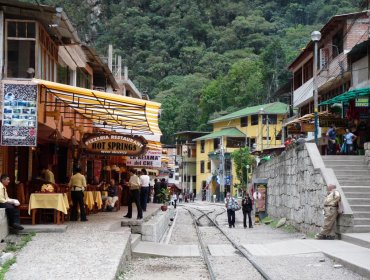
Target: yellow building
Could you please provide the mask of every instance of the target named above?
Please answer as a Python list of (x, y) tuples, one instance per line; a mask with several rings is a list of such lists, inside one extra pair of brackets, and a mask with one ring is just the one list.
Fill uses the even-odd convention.
[[(236, 190), (232, 189), (234, 184), (240, 183), (236, 176), (234, 164), (231, 159), (231, 153), (235, 150), (247, 146), (253, 151), (263, 153), (267, 151), (282, 147), (282, 120), (287, 117), (289, 109), (287, 104), (277, 102), (245, 108), (210, 121), (208, 122), (213, 124), (213, 132), (204, 136), (194, 139), (196, 142), (196, 172), (197, 176), (196, 185), (196, 192), (199, 198), (204, 196), (211, 200), (214, 194), (217, 199), (222, 199), (227, 191), (232, 191), (233, 195), (236, 195)], [(222, 191), (221, 181), (224, 176), (224, 189)], [(222, 177), (222, 170), (226, 170), (224, 173)]]

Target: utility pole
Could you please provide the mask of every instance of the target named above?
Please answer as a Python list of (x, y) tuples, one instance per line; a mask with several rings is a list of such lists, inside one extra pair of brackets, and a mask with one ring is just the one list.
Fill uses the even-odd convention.
[(220, 178), (220, 201), (222, 201), (224, 200), (225, 182), (225, 173), (224, 156), (224, 149), (223, 140), (223, 136), (221, 136), (220, 141)]

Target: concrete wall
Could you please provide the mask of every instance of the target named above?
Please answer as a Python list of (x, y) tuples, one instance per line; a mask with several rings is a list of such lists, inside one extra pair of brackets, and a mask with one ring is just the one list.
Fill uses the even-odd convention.
[(274, 219), (287, 218), (289, 224), (293, 225), (298, 230), (304, 232), (318, 232), (323, 224), (323, 204), (326, 194), (326, 186), (328, 183), (337, 185), (337, 189), (342, 195), (345, 214), (341, 216), (338, 222), (338, 232), (350, 231), (353, 216), (349, 205), (341, 189), (334, 173), (332, 169), (326, 168), (318, 150), (314, 143), (307, 143), (288, 150), (278, 157), (264, 163), (256, 168), (254, 174), (255, 178), (268, 178), (267, 201), (267, 215)]
[(370, 142), (366, 142), (368, 143), (364, 143), (365, 156), (365, 160), (369, 166), (370, 164)]
[(6, 213), (4, 208), (1, 208), (0, 211), (0, 242), (7, 236), (9, 232), (8, 231), (8, 225)]

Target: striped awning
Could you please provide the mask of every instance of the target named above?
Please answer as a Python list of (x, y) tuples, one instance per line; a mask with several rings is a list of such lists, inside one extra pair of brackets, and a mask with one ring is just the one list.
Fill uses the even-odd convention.
[[(33, 79), (32, 81), (40, 85), (42, 90), (53, 94), (56, 98), (56, 102), (50, 105), (61, 108), (68, 106), (84, 117), (91, 120), (95, 127), (113, 131), (120, 133), (143, 134), (153, 134), (162, 135), (158, 124), (158, 120), (160, 112), (160, 103), (109, 93), (56, 83), (43, 80)], [(51, 103), (51, 101), (45, 100), (45, 102)]]

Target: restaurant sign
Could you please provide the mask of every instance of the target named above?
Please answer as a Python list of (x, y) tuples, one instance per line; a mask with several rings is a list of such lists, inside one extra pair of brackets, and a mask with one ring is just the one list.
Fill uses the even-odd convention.
[(315, 128), (314, 124), (310, 123), (302, 123), (301, 126), (301, 132), (314, 132), (315, 130)]
[(140, 136), (136, 136), (117, 134), (85, 134), (83, 140), (84, 145), (87, 152), (92, 153), (108, 155), (117, 155), (134, 156), (142, 154), (145, 152), (147, 142), (144, 137)]
[(160, 168), (161, 166), (161, 161), (162, 151), (160, 150), (147, 150), (146, 153), (140, 156), (131, 156), (127, 159), (126, 164), (128, 166), (144, 167), (149, 168)]
[(37, 102), (38, 92), (37, 85), (29, 83), (18, 83), (20, 82), (11, 83), (5, 82), (3, 86), (2, 119), (1, 134), (1, 139), (0, 144), (3, 146), (37, 146)]

